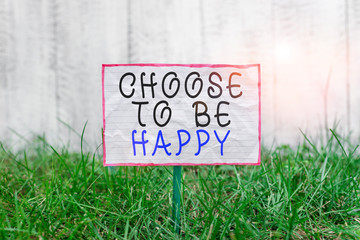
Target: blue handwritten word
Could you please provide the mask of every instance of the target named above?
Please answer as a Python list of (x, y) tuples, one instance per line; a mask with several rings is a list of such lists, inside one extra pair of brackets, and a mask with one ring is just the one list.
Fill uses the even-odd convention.
[[(159, 129), (156, 142), (152, 154), (153, 157), (157, 153), (158, 149), (163, 149), (168, 157), (172, 154), (170, 150), (171, 143), (166, 143), (166, 140), (164, 139), (163, 132)], [(181, 129), (177, 131), (179, 146), (178, 152), (174, 155), (180, 156), (184, 148), (191, 141), (191, 134), (187, 130)], [(208, 131), (202, 129), (196, 130), (197, 140), (198, 151), (193, 155), (198, 156), (201, 152), (201, 151), (210, 140), (210, 135)], [(135, 138), (137, 131), (133, 129), (132, 134), (132, 139), (133, 153), (135, 157), (137, 155), (136, 150), (136, 145), (141, 145), (143, 152), (143, 156), (146, 156), (146, 144), (150, 141), (145, 139), (146, 130), (141, 131), (141, 140), (136, 141)], [(218, 134), (216, 130), (213, 131), (217, 141), (220, 143), (220, 153), (222, 157), (224, 153), (224, 145), (230, 133), (230, 130), (228, 130), (224, 137), (221, 139)]]

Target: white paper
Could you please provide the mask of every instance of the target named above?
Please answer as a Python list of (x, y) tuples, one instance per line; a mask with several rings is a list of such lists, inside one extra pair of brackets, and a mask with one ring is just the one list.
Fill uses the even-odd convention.
[[(260, 65), (177, 65), (155, 64), (133, 64), (129, 65), (103, 65), (104, 166), (125, 165), (129, 166), (166, 165), (260, 165), (260, 137), (261, 133), (260, 106)], [(205, 126), (196, 126), (196, 104), (200, 113), (204, 111), (204, 102), (207, 107), (207, 116), (198, 116), (198, 122)], [(157, 85), (150, 87), (145, 85), (150, 83), (150, 76), (153, 76), (153, 81)], [(141, 76), (143, 76), (144, 94), (142, 90)], [(178, 80), (173, 80), (175, 73)], [(198, 75), (200, 79), (194, 82)], [(221, 115), (216, 118), (217, 112)], [(163, 82), (165, 74), (168, 75)], [(152, 87), (154, 92), (154, 98), (152, 94)], [(187, 86), (185, 81), (188, 76)]]

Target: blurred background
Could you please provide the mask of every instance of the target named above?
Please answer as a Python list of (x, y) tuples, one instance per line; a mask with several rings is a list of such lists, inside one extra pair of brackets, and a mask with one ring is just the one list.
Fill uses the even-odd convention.
[(360, 7), (359, 0), (271, 0), (238, 1), (234, 0), (187, 0), (183, 1), (161, 0), (134, 0), (112, 1), (98, 0), (90, 1), (0, 0), (0, 140), (12, 147), (22, 146), (38, 135), (43, 135), (54, 145), (70, 144), (74, 149), (80, 144), (79, 136), (86, 121), (88, 121), (85, 137), (90, 146), (101, 144), (102, 106), (101, 64), (130, 63), (164, 63), (245, 64), (260, 63), (262, 72), (262, 124), (263, 140), (265, 144), (296, 144), (303, 138), (299, 129), (312, 136), (326, 136), (325, 129), (337, 126), (338, 130), (359, 142), (360, 118)]

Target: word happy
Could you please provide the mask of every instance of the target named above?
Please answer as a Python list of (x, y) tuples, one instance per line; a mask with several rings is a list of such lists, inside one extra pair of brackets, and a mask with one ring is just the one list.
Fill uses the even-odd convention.
[[(172, 143), (166, 143), (166, 141), (161, 130), (159, 130), (158, 133), (156, 143), (151, 155), (154, 156), (159, 149), (163, 149), (168, 156), (172, 155), (172, 152), (170, 150)], [(137, 153), (136, 150), (136, 146), (138, 145), (142, 146), (142, 150), (143, 156), (147, 156), (146, 145), (149, 141), (145, 139), (146, 130), (143, 130), (141, 134), (141, 140), (135, 140), (135, 135), (138, 131), (134, 130), (132, 132), (132, 139), (133, 153), (135, 157)], [(178, 149), (175, 155), (178, 156), (180, 155), (184, 147), (190, 142), (191, 138), (190, 134), (187, 130), (181, 129), (177, 131), (178, 141), (179, 145)], [(198, 151), (193, 155), (197, 156), (200, 154), (201, 150), (210, 140), (210, 134), (205, 130), (201, 129), (196, 131)], [(216, 140), (219, 144), (220, 154), (223, 155), (224, 144), (230, 133), (229, 129), (224, 137), (219, 136), (216, 130), (214, 130), (214, 133)]]

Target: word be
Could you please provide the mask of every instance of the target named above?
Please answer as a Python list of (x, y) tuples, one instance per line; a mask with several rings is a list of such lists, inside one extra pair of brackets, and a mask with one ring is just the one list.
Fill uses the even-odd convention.
[[(151, 155), (153, 156), (157, 153), (158, 149), (163, 149), (168, 156), (172, 155), (172, 152), (169, 150), (172, 143), (166, 143), (163, 134), (159, 129), (155, 146)], [(193, 155), (197, 156), (200, 154), (201, 150), (210, 140), (210, 134), (205, 130), (200, 129), (196, 131), (197, 139), (198, 151)], [(179, 149), (175, 155), (178, 156), (180, 155), (184, 147), (190, 142), (191, 138), (190, 134), (187, 130), (181, 129), (177, 131), (179, 145)], [(146, 156), (146, 145), (149, 141), (145, 139), (146, 130), (143, 130), (141, 134), (141, 141), (136, 141), (135, 138), (136, 130), (132, 130), (132, 139), (133, 153), (136, 157), (136, 145), (142, 145), (143, 155)], [(214, 130), (214, 134), (217, 140), (220, 144), (220, 154), (223, 155), (224, 144), (230, 133), (230, 130), (228, 130), (225, 136), (221, 139), (218, 134), (216, 130)], [(201, 140), (201, 135), (205, 136), (205, 140)], [(186, 140), (183, 139), (183, 136), (186, 136)]]

